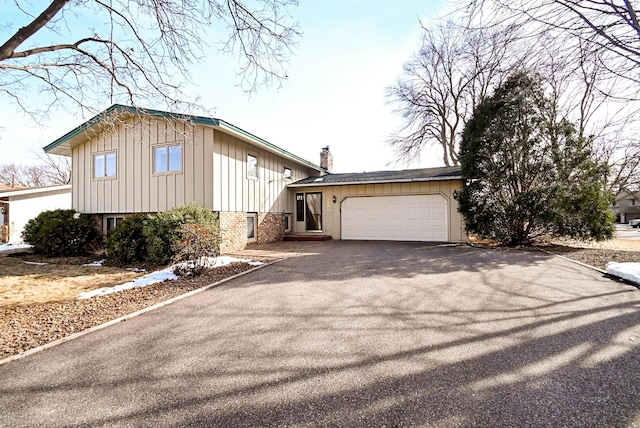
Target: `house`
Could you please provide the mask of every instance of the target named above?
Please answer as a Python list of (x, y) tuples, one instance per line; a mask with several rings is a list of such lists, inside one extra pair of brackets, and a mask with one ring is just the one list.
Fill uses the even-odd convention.
[(322, 235), (338, 239), (383, 239), (461, 241), (466, 239), (454, 195), (461, 185), (459, 168), (446, 168), (354, 174), (330, 174), (332, 159), (328, 147), (322, 150), (320, 167), (220, 119), (115, 105), (44, 147), (47, 153), (70, 156), (72, 160), (72, 207), (79, 212), (95, 216), (107, 233), (124, 216), (134, 213), (151, 213), (194, 202), (219, 212), (222, 238), (221, 251), (228, 252), (243, 248), (248, 244), (276, 242), (286, 234)]
[(21, 237), (24, 227), (29, 220), (37, 216), (44, 211), (58, 209), (71, 209), (71, 185), (60, 185), (56, 186), (35, 188), (14, 187), (4, 186), (0, 187), (0, 244), (18, 244), (23, 242)]
[(626, 189), (623, 189), (617, 193), (614, 201), (610, 207), (616, 217), (616, 222), (621, 223), (627, 223), (632, 220), (636, 219), (640, 219), (640, 191), (633, 192)]

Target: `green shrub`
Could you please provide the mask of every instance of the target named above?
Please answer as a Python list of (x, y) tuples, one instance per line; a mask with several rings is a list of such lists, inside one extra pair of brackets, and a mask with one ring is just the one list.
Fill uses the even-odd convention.
[(29, 220), (24, 229), (22, 237), (25, 242), (33, 246), (33, 252), (51, 257), (64, 257), (79, 256), (86, 253), (85, 248), (91, 244), (101, 241), (101, 235), (99, 231), (87, 216), (81, 216), (73, 210), (59, 209), (40, 213), (36, 218)]
[(165, 265), (171, 262), (175, 255), (174, 250), (174, 244), (181, 238), (181, 234), (179, 230), (180, 226), (187, 223), (219, 226), (219, 215), (207, 208), (202, 207), (196, 204), (189, 204), (191, 205), (177, 207), (170, 210), (152, 215), (144, 227), (144, 232), (147, 242), (147, 249), (148, 261), (161, 265)]
[(149, 221), (149, 217), (145, 215), (131, 215), (118, 222), (117, 226), (110, 231), (107, 237), (107, 253), (109, 258), (123, 263), (142, 262), (146, 260), (147, 256), (147, 242), (144, 233), (144, 226)]
[(174, 261), (178, 263), (174, 270), (175, 275), (199, 275), (209, 264), (209, 258), (218, 256), (220, 245), (220, 231), (218, 225), (204, 224), (195, 224), (187, 223), (180, 226), (178, 230), (180, 237), (173, 245), (173, 250), (175, 254)]

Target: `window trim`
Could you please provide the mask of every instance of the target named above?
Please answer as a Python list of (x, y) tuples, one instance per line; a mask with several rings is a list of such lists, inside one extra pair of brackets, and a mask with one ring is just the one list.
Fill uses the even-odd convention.
[[(108, 151), (104, 151), (98, 152), (93, 153), (92, 158), (92, 175), (94, 180), (111, 180), (117, 178), (118, 164), (117, 154), (116, 150), (112, 150)], [(115, 163), (114, 175), (107, 175), (107, 155), (114, 155)], [(98, 176), (96, 173), (96, 158), (103, 157), (103, 171), (104, 175)]]
[[(183, 152), (184, 154), (183, 146), (182, 142), (175, 141), (177, 142), (160, 143), (151, 145), (151, 169), (153, 175), (175, 175), (182, 174), (184, 169), (184, 159)], [(168, 170), (170, 164), (169, 149), (171, 147), (178, 147), (180, 150), (180, 170)], [(156, 149), (164, 148), (166, 152), (166, 170), (160, 171), (156, 171)]]
[[(257, 154), (248, 151), (245, 158), (246, 162), (246, 178), (250, 180), (259, 180), (259, 158)], [(255, 171), (256, 175), (254, 176), (249, 175), (249, 157), (251, 157), (255, 158), (256, 162), (254, 163), (256, 164)]]
[(292, 228), (293, 216), (291, 213), (284, 213), (283, 218), (284, 216), (284, 229), (285, 233), (290, 232), (291, 232)]
[[(106, 236), (110, 230), (111, 230), (116, 227), (117, 227), (118, 223), (124, 219), (124, 215), (120, 214), (112, 214), (110, 215), (104, 215), (103, 218), (103, 234)], [(114, 219), (114, 224), (113, 228), (109, 229), (108, 227), (108, 223), (110, 219)]]
[[(284, 166), (283, 167), (283, 178), (286, 180), (291, 180), (292, 178), (292, 170), (290, 167)], [(288, 177), (286, 173), (286, 172), (288, 171)]]
[[(251, 243), (252, 242), (257, 242), (258, 228), (258, 217), (257, 213), (253, 212), (247, 212), (247, 242)], [(253, 218), (253, 237), (249, 237), (248, 235), (249, 229), (249, 224), (248, 222), (249, 218)]]

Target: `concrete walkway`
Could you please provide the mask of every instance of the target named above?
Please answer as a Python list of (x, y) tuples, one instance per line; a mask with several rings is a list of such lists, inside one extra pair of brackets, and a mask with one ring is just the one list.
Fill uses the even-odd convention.
[(0, 367), (0, 426), (301, 426), (372, 427), (419, 426), (442, 427), (476, 426), (533, 427), (555, 426), (624, 427), (640, 426), (640, 290), (603, 278), (601, 274), (559, 258), (540, 253), (426, 245), (418, 243), (368, 243), (331, 241), (307, 244), (290, 252), (297, 255), (211, 290), (24, 359)]

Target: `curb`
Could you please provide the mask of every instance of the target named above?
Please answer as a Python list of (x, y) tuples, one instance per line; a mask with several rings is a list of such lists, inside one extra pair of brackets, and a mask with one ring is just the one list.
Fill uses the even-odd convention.
[(601, 269), (563, 256), (544, 250), (540, 250), (541, 252), (558, 257), (571, 262), (579, 265), (596, 271), (600, 273), (605, 277), (612, 280), (630, 285), (640, 289), (640, 284), (633, 281), (628, 280), (619, 276), (611, 274), (606, 271)]
[(603, 274), (603, 275), (607, 275), (613, 277), (615, 277), (613, 275), (609, 275), (606, 271), (591, 265), (586, 264), (572, 259), (564, 256), (553, 253), (546, 250), (540, 249), (539, 251), (543, 252), (547, 254), (555, 256), (574, 263), (584, 267), (589, 268)]
[(158, 309), (176, 302), (183, 299), (200, 293), (223, 284), (237, 278), (274, 264), (279, 262), (283, 259), (279, 259), (271, 262), (260, 265), (248, 270), (216, 282), (174, 297), (129, 314), (70, 335), (54, 341), (28, 350), (22, 353), (11, 356), (0, 360), (0, 366), (18, 360), (25, 358), (31, 355), (76, 339), (89, 334), (106, 328), (113, 325), (136, 317), (148, 312)]

